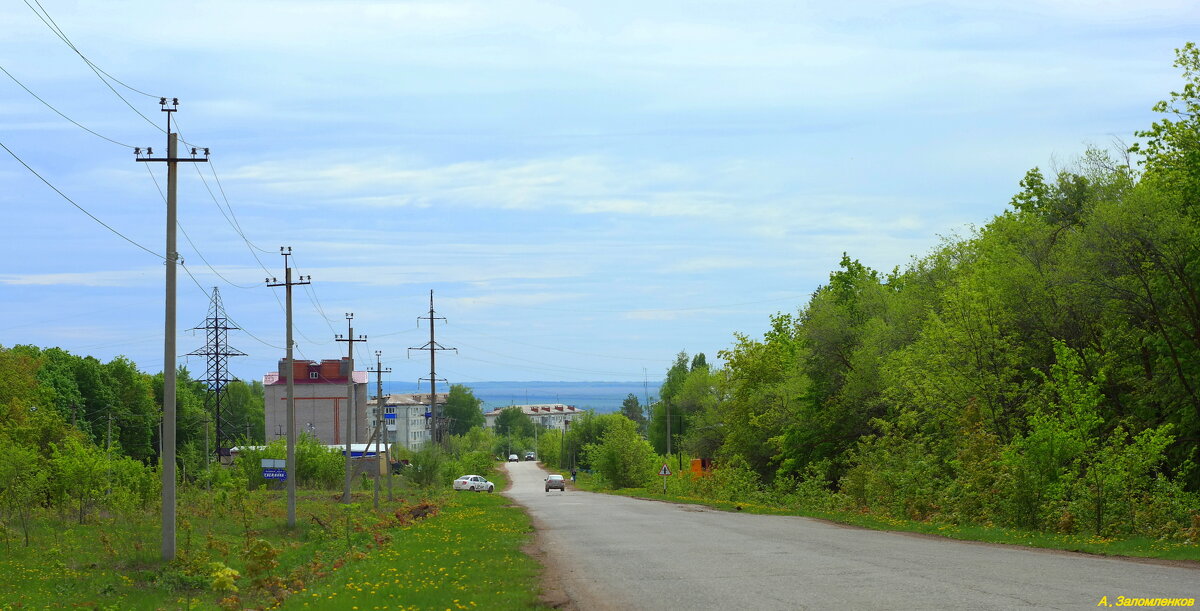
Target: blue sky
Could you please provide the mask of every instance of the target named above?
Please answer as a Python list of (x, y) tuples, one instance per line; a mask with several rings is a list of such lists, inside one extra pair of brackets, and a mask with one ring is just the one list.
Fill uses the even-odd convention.
[[(335, 358), (344, 353), (345, 312), (354, 312), (355, 333), (369, 336), (358, 358), (381, 352), (395, 382), (428, 375), (425, 354), (406, 351), (429, 340), (418, 320), (435, 290), (440, 343), (459, 350), (439, 357), (439, 375), (450, 380), (658, 380), (679, 350), (713, 356), (739, 332), (760, 336), (771, 313), (798, 309), (845, 253), (887, 271), (1002, 211), (1027, 168), (1067, 167), (1089, 145), (1108, 147), (1156, 119), (1150, 107), (1180, 85), (1172, 52), (1200, 30), (1200, 5), (1190, 0), (861, 2), (259, 2), (147, 3), (42, 1), (41, 6), (81, 53), (108, 74), (154, 98), (110, 82), (126, 104), (22, 0), (0, 4), (0, 66), (58, 111), (117, 145), (71, 124), (0, 73), (0, 142), (75, 202), (134, 242), (160, 254), (164, 251), (164, 165), (136, 163), (130, 145), (166, 150), (157, 96), (179, 97), (178, 123), (185, 141), (212, 149), (212, 164), (180, 167), (179, 249), (188, 272), (179, 274), (179, 354), (203, 347), (204, 335), (188, 331), (207, 316), (209, 290), (219, 286), (229, 316), (247, 331), (229, 337), (247, 356), (230, 360), (233, 374), (250, 380), (274, 369), (285, 342), (281, 292), (262, 280), (283, 275), (279, 246), (292, 246), (296, 273), (313, 276), (313, 285), (296, 293), (297, 358)], [(162, 370), (163, 262), (89, 219), (1, 149), (0, 344), (55, 346), (106, 360), (124, 354), (149, 372)], [(202, 359), (179, 359), (202, 375)]]

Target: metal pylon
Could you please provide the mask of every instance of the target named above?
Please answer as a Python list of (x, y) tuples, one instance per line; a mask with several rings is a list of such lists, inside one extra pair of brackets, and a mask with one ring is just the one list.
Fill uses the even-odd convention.
[(207, 363), (206, 379), (199, 380), (207, 384), (208, 392), (205, 399), (206, 410), (211, 409), (214, 416), (216, 444), (218, 455), (229, 448), (229, 441), (235, 437), (235, 433), (238, 429), (237, 423), (230, 422), (222, 404), (226, 385), (233, 380), (228, 371), (228, 357), (245, 356), (244, 353), (228, 345), (227, 336), (229, 330), (240, 330), (231, 324), (226, 316), (218, 288), (214, 286), (208, 315), (203, 326), (193, 328), (206, 331), (206, 344), (204, 348), (187, 354), (206, 357)]

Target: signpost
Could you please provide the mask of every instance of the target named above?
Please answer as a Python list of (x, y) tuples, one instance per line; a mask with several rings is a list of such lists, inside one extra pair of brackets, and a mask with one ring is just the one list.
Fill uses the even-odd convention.
[(666, 477), (672, 474), (667, 463), (664, 463), (658, 474), (663, 477), (664, 494), (668, 493), (667, 492), (667, 481)]
[(287, 480), (286, 460), (282, 459), (265, 459), (261, 459), (262, 473), (265, 479)]

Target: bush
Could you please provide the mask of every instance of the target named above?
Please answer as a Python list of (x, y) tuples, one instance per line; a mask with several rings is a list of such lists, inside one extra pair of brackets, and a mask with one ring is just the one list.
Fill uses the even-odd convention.
[(441, 450), (433, 444), (427, 444), (420, 451), (414, 452), (408, 468), (404, 470), (403, 474), (406, 479), (414, 485), (425, 488), (431, 487), (442, 482), (444, 466), (447, 461)]
[(636, 423), (623, 417), (614, 419), (603, 435), (600, 443), (585, 446), (584, 453), (592, 467), (614, 488), (638, 487), (647, 485), (656, 472), (656, 457), (650, 444), (639, 435)]

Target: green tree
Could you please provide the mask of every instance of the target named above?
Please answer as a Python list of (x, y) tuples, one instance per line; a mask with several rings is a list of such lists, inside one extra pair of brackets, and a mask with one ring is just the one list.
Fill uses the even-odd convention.
[(529, 415), (525, 414), (522, 408), (518, 406), (510, 406), (502, 410), (495, 419), (494, 428), (498, 437), (524, 437), (533, 438), (535, 425)]
[(482, 400), (476, 398), (471, 389), (465, 385), (457, 384), (452, 384), (444, 409), (445, 416), (450, 419), (450, 435), (462, 435), (471, 429), (484, 426), (485, 420), (481, 408)]
[(9, 515), (16, 514), (24, 539), (25, 546), (29, 546), (30, 540), (29, 518), (31, 510), (38, 506), (40, 497), (44, 495), (47, 485), (48, 471), (42, 459), (34, 449), (14, 443), (0, 435), (0, 439), (9, 443), (4, 443), (5, 451), (0, 453), (0, 482), (4, 482), (5, 486), (0, 486), (0, 505)]
[(1192, 216), (1197, 214), (1196, 208), (1200, 203), (1200, 48), (1192, 41), (1177, 50), (1174, 66), (1182, 70), (1184, 85), (1180, 91), (1171, 93), (1170, 99), (1158, 102), (1152, 110), (1168, 116), (1152, 124), (1150, 128), (1135, 134), (1145, 140), (1131, 147), (1132, 152), (1141, 153), (1147, 180), (1176, 195)]
[(618, 414), (615, 419), (610, 421), (598, 443), (589, 444), (584, 447), (584, 454), (594, 469), (614, 488), (620, 488), (644, 486), (648, 483), (655, 472), (656, 457), (652, 447), (640, 435), (634, 422)]
[(682, 388), (690, 370), (687, 352), (681, 351), (676, 356), (675, 360), (667, 373), (664, 381), (660, 388), (660, 400), (650, 407), (650, 420), (648, 425), (647, 435), (655, 450), (662, 454), (666, 454), (667, 440), (667, 419), (669, 413), (671, 418), (672, 438), (679, 432), (676, 430), (679, 418), (678, 411), (674, 404), (674, 398)]
[(620, 413), (627, 418), (638, 424), (640, 429), (646, 421), (645, 412), (639, 400), (635, 394), (629, 393), (625, 399), (623, 399)]

